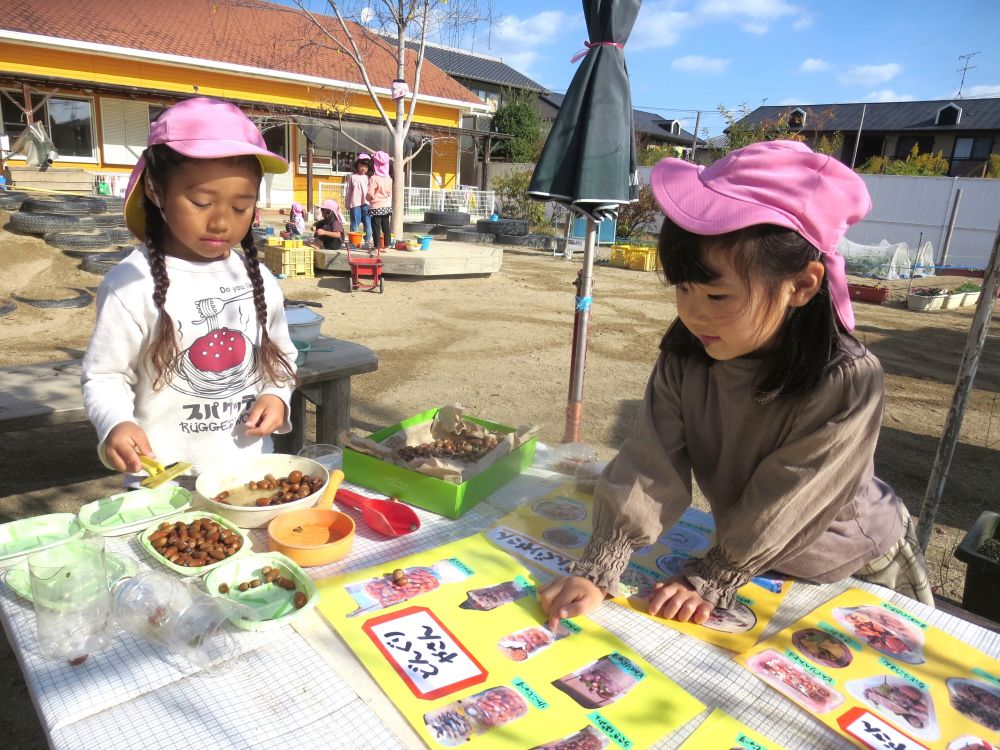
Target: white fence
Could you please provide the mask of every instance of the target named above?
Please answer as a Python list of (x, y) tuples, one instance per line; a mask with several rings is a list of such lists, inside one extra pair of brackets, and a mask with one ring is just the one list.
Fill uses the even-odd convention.
[[(432, 190), (428, 188), (406, 187), (404, 191), (404, 221), (423, 222), (425, 211), (460, 211), (469, 213), (472, 220), (489, 217), (493, 212), (495, 204), (495, 191), (484, 191), (473, 188), (461, 188), (454, 190)], [(343, 205), (346, 193), (346, 183), (322, 182), (318, 186), (317, 206), (328, 198), (333, 198)]]

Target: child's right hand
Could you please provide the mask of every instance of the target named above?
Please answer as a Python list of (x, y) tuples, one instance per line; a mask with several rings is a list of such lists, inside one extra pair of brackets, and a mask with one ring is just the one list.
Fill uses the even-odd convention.
[(560, 619), (585, 615), (597, 609), (604, 600), (606, 593), (590, 580), (577, 576), (569, 576), (556, 580), (541, 588), (538, 593), (543, 612), (549, 617), (549, 628), (554, 631)]
[(110, 431), (104, 443), (106, 457), (118, 471), (136, 473), (142, 471), (142, 467), (138, 457), (140, 453), (149, 457), (154, 457), (147, 437), (143, 429), (137, 424), (133, 422), (121, 422)]

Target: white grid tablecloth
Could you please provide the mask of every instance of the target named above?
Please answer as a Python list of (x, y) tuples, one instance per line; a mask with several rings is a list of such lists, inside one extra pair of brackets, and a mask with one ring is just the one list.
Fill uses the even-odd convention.
[[(337, 639), (313, 612), (297, 625), (264, 632), (236, 633), (242, 655), (232, 667), (213, 674), (201, 673), (153, 645), (120, 633), (111, 650), (76, 667), (43, 659), (38, 652), (33, 609), (6, 586), (0, 587), (0, 617), (18, 659), (51, 747), (72, 750), (166, 747), (177, 744), (216, 748), (387, 748), (422, 747), (371, 679), (350, 655), (330, 645)], [(717, 707), (790, 749), (836, 750), (853, 747), (734, 662), (730, 653), (687, 636), (622, 607), (607, 604), (591, 617), (712, 709)], [(349, 560), (307, 570), (318, 579), (406, 556), (476, 533), (523, 503), (541, 496), (565, 482), (567, 478), (532, 468), (455, 521), (420, 510), (421, 530), (398, 539), (386, 539), (368, 530), (353, 510), (359, 528)], [(795, 584), (764, 636), (783, 628), (850, 586), (863, 588), (905, 607), (943, 630), (993, 657), (1000, 657), (1000, 635), (859, 580), (827, 586)], [(136, 557), (143, 568), (153, 565), (134, 536), (107, 539), (107, 550)], [(703, 714), (654, 747), (670, 750), (679, 746), (707, 714)], [(256, 550), (266, 549), (266, 532), (257, 529), (249, 534)]]

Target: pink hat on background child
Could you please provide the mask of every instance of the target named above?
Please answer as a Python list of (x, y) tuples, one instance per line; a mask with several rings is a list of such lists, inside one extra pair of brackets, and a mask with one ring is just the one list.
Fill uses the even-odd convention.
[(321, 209), (330, 210), (339, 222), (344, 223), (343, 218), (339, 210), (339, 204), (336, 200), (330, 199), (325, 199), (320, 206)]
[(389, 176), (389, 155), (384, 151), (377, 151), (372, 156), (373, 167), (375, 175), (382, 176)]
[[(247, 155), (256, 156), (264, 173), (283, 174), (288, 168), (288, 162), (280, 156), (269, 151), (258, 129), (236, 105), (205, 97), (200, 97), (182, 101), (170, 107), (150, 125), (147, 146), (164, 144), (180, 154), (195, 159), (208, 159)], [(137, 238), (145, 238), (145, 213), (142, 200), (142, 180), (147, 161), (141, 156), (131, 174), (125, 196), (124, 211), (127, 227)]]
[(361, 161), (370, 161), (372, 157), (367, 153), (359, 153), (356, 158), (356, 160)]
[(845, 263), (837, 248), (848, 227), (863, 218), (871, 209), (871, 199), (864, 181), (851, 169), (833, 157), (816, 153), (803, 143), (795, 141), (771, 141), (753, 144), (732, 152), (709, 167), (700, 166), (674, 158), (663, 159), (653, 169), (650, 178), (653, 194), (664, 213), (681, 228), (700, 235), (718, 235), (760, 224), (771, 224), (794, 230), (819, 250), (826, 271), (829, 292), (839, 320), (848, 331), (855, 329), (855, 321), (846, 280)]
[(298, 202), (293, 202), (291, 205), (291, 211), (292, 215), (298, 215), (303, 214), (303, 206)]

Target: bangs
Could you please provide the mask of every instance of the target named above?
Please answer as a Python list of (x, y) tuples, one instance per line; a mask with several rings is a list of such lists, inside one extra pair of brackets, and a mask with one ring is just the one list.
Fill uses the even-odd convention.
[(672, 285), (687, 283), (700, 284), (709, 283), (719, 278), (719, 274), (712, 271), (702, 263), (703, 250), (701, 237), (685, 230), (667, 219), (659, 236), (658, 251), (665, 278)]

